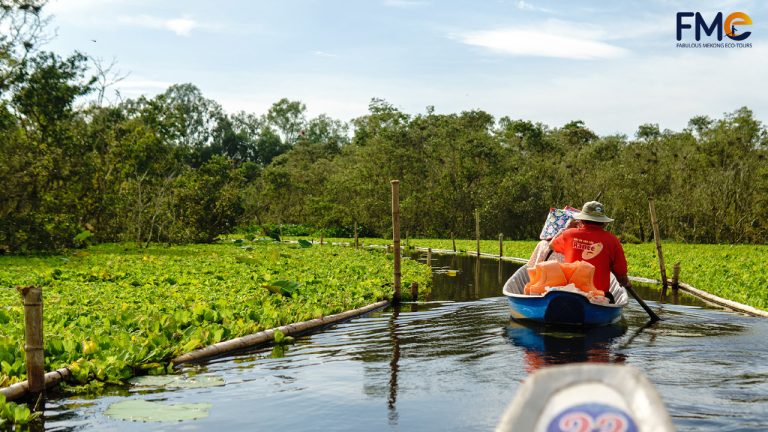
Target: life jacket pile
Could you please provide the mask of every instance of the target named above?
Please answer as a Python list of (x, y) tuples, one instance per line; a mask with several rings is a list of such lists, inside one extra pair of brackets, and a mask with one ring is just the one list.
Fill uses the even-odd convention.
[(545, 261), (537, 264), (533, 267), (526, 268), (531, 281), (524, 286), (524, 294), (529, 295), (542, 295), (546, 292), (545, 287), (558, 287), (572, 284), (582, 291), (593, 296), (604, 296), (604, 292), (596, 288), (593, 284), (593, 279), (595, 271), (595, 267), (591, 264), (585, 261), (578, 261), (571, 263), (562, 263), (555, 261)]

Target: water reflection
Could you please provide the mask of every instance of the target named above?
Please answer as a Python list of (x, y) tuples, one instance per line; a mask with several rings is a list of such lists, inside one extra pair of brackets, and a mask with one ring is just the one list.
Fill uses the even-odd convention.
[(622, 363), (626, 362), (626, 356), (611, 349), (612, 342), (627, 331), (626, 325), (619, 323), (607, 326), (588, 328), (578, 328), (546, 325), (510, 320), (506, 330), (506, 336), (512, 344), (521, 347), (526, 351), (524, 357), (527, 372), (532, 372), (544, 366), (577, 362)]
[(389, 392), (387, 404), (388, 412), (388, 420), (390, 425), (397, 425), (398, 415), (396, 407), (398, 384), (397, 380), (398, 376), (400, 353), (400, 343), (397, 331), (398, 327), (397, 319), (400, 313), (400, 306), (395, 306), (388, 322), (388, 327), (392, 348), (392, 356), (389, 365), (390, 369), (389, 388)]

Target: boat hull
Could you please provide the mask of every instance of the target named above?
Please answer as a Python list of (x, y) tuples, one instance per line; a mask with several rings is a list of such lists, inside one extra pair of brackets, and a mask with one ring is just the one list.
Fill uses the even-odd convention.
[(596, 326), (612, 324), (620, 320), (623, 308), (628, 303), (626, 290), (622, 287), (612, 277), (610, 290), (617, 303), (604, 305), (589, 302), (586, 296), (572, 292), (555, 290), (549, 291), (543, 295), (523, 295), (525, 285), (528, 281), (528, 274), (524, 265), (508, 280), (503, 289), (503, 293), (508, 299), (512, 318), (548, 324), (554, 324)]
[(543, 296), (517, 296), (513, 295), (507, 296), (512, 317), (518, 319), (550, 324), (587, 325), (591, 326), (612, 324), (616, 322), (621, 318), (622, 308), (618, 307), (608, 307), (592, 304), (583, 296), (575, 293), (551, 291)]

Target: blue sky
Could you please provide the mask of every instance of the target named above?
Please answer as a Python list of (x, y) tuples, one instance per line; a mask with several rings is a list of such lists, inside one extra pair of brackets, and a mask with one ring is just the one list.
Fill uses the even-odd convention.
[[(768, 1), (685, 1), (599, 1), (502, 0), (482, 1), (392, 0), (353, 1), (137, 0), (52, 0), (47, 9), (52, 16), (50, 30), (57, 33), (46, 48), (65, 54), (79, 50), (108, 63), (115, 58), (118, 70), (129, 75), (116, 86), (123, 97), (157, 94), (173, 83), (191, 82), (230, 112), (241, 110), (261, 114), (282, 97), (306, 103), (310, 117), (324, 113), (344, 121), (365, 114), (371, 98), (382, 98), (409, 114), (423, 113), (430, 104), (439, 114), (481, 109), (495, 115), (541, 122), (555, 128), (578, 118), (601, 135), (623, 133), (632, 136), (641, 123), (658, 123), (662, 129), (681, 130), (695, 114), (719, 117), (744, 105), (752, 109), (760, 120), (768, 120), (768, 93), (763, 89), (768, 72)], [(718, 12), (744, 11), (752, 17), (750, 49), (677, 49), (675, 18), (678, 11), (700, 12), (709, 20)], [(682, 42), (695, 42), (690, 31)], [(713, 37), (701, 42), (718, 42)]]

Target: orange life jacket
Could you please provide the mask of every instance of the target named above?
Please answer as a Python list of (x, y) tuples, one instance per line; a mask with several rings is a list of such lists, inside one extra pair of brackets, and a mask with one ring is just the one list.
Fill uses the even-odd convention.
[(603, 296), (604, 292), (594, 287), (593, 280), (595, 272), (595, 267), (591, 264), (585, 261), (578, 261), (571, 263), (561, 263), (554, 261), (544, 261), (531, 268), (527, 269), (531, 281), (524, 288), (524, 294), (529, 295), (543, 295), (545, 292), (545, 287), (550, 287), (563, 286), (572, 283), (579, 289), (587, 293), (591, 293), (596, 296)]

